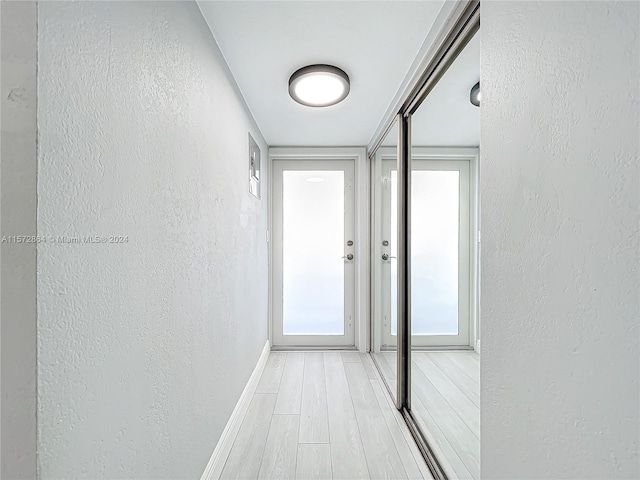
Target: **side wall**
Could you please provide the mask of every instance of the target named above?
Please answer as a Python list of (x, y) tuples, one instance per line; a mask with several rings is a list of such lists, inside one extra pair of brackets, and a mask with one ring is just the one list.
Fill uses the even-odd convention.
[(35, 2), (1, 1), (0, 5), (1, 59), (1, 208), (0, 235), (5, 238), (0, 247), (1, 257), (0, 301), (1, 305), (0, 353), (1, 375), (1, 464), (0, 477), (4, 479), (34, 479), (36, 471), (36, 243), (9, 243), (12, 236), (34, 236), (36, 232), (36, 43), (37, 11)]
[[(267, 165), (267, 146), (251, 116), (195, 2), (148, 2), (43, 2), (39, 3), (38, 107), (39, 145), (38, 168), (38, 230), (53, 241), (38, 245), (38, 461), (41, 478), (199, 478), (267, 340), (267, 177), (263, 177), (261, 201), (248, 193), (248, 131), (260, 143), (264, 175)], [(100, 243), (98, 236), (120, 237), (121, 243)]]
[(638, 451), (639, 432), (639, 228), (640, 172), (639, 46), (640, 6), (637, 2), (490, 2), (482, 2), (482, 169), (481, 186), (482, 222), (482, 361), (481, 366), (482, 478), (589, 479), (640, 478)]

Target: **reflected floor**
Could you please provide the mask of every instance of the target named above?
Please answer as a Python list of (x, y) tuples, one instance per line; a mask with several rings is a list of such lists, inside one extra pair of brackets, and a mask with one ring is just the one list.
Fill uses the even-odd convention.
[[(474, 479), (480, 478), (480, 412), (479, 381), (480, 369), (479, 354), (469, 351), (413, 351), (412, 356), (412, 412), (449, 478)], [(373, 353), (373, 355), (386, 382), (396, 388), (396, 352)]]

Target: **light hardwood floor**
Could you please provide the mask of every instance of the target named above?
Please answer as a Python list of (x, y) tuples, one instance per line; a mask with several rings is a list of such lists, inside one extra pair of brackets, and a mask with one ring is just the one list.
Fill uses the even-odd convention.
[(226, 462), (221, 478), (258, 479), (432, 479), (431, 475), (399, 413), (395, 408), (369, 355), (352, 352), (307, 353), (291, 352), (272, 352), (248, 411)]
[[(473, 352), (460, 351), (417, 352), (413, 351), (412, 356), (411, 401), (413, 414), (449, 478), (472, 479), (480, 479), (480, 460), (479, 355)], [(384, 352), (374, 354), (377, 363), (389, 385), (396, 385), (396, 352)]]

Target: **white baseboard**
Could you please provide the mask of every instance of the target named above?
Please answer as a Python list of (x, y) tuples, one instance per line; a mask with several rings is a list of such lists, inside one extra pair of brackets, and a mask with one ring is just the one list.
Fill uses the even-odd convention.
[(215, 480), (219, 479), (226, 461), (257, 387), (270, 353), (270, 342), (267, 341), (256, 365), (228, 421), (200, 480)]

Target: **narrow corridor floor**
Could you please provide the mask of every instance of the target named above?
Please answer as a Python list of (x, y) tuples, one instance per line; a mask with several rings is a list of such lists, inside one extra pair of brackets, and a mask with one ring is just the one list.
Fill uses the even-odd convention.
[[(411, 383), (412, 393), (412, 413), (448, 477), (459, 479), (480, 479), (480, 356), (473, 351), (412, 351)], [(391, 384), (396, 384), (397, 358), (396, 352), (381, 352), (374, 355), (384, 377)]]
[(378, 373), (368, 355), (355, 352), (306, 353), (296, 352), (272, 352), (221, 475), (222, 479), (296, 479), (300, 480), (323, 479), (432, 479), (431, 475), (400, 414), (393, 405)]

